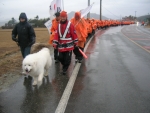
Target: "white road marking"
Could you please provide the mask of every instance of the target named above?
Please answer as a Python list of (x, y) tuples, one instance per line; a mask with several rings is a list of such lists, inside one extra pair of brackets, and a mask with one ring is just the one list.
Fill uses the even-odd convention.
[[(62, 96), (56, 109), (55, 113), (64, 113), (69, 99), (71, 93), (76, 79), (79, 69), (80, 69), (81, 63), (77, 63), (73, 71), (71, 76), (65, 89)], [(84, 53), (87, 49), (87, 48), (93, 37), (92, 36), (86, 45), (84, 49)]]

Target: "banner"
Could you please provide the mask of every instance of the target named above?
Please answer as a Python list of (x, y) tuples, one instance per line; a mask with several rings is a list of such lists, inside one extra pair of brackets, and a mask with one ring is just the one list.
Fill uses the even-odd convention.
[(82, 18), (87, 15), (90, 11), (94, 3), (92, 4), (86, 8), (81, 10), (80, 9), (81, 17)]
[(45, 23), (44, 24), (48, 30), (48, 31), (50, 35), (50, 29), (52, 25), (52, 24), (51, 20), (49, 20)]

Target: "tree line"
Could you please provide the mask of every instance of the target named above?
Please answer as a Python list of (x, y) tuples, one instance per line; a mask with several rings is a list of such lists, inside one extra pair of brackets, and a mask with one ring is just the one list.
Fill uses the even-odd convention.
[[(35, 19), (28, 19), (28, 21), (34, 28), (37, 27), (45, 27), (44, 23), (48, 21), (50, 18), (39, 19), (39, 16), (38, 15), (33, 18)], [(14, 26), (18, 23), (14, 17), (12, 17), (7, 23), (6, 22), (4, 26), (2, 26), (2, 29), (10, 29), (14, 28)]]

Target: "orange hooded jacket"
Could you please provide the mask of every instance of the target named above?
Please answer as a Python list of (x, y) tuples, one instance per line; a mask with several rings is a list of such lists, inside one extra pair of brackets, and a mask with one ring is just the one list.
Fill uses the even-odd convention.
[[(73, 18), (70, 20), (73, 25), (74, 25), (76, 32), (76, 33), (78, 37), (78, 44), (76, 44), (80, 47), (84, 48), (84, 45), (86, 41), (88, 31), (87, 30), (86, 24), (85, 20), (81, 18), (81, 13), (80, 12), (76, 12), (74, 18)], [(79, 19), (77, 20), (75, 19), (76, 15)]]
[(92, 24), (93, 30), (96, 30), (97, 28), (96, 20), (94, 18), (90, 21), (92, 21)]
[(92, 25), (89, 19), (86, 19), (86, 21), (88, 29), (87, 29), (89, 34), (92, 33)]
[(50, 30), (52, 34), (50, 35), (49, 44), (52, 44), (53, 42), (54, 37), (55, 33), (55, 30), (57, 30), (59, 22), (59, 21), (56, 20), (56, 18), (52, 20), (52, 26)]

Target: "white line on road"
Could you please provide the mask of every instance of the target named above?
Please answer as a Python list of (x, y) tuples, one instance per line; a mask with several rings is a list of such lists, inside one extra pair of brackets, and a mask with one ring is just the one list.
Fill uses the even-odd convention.
[[(71, 76), (65, 89), (62, 96), (56, 109), (55, 113), (64, 113), (69, 99), (71, 93), (76, 79), (79, 69), (80, 69), (81, 63), (77, 63), (73, 71)], [(87, 48), (93, 37), (92, 36), (86, 45), (84, 49), (84, 53), (87, 49)]]

